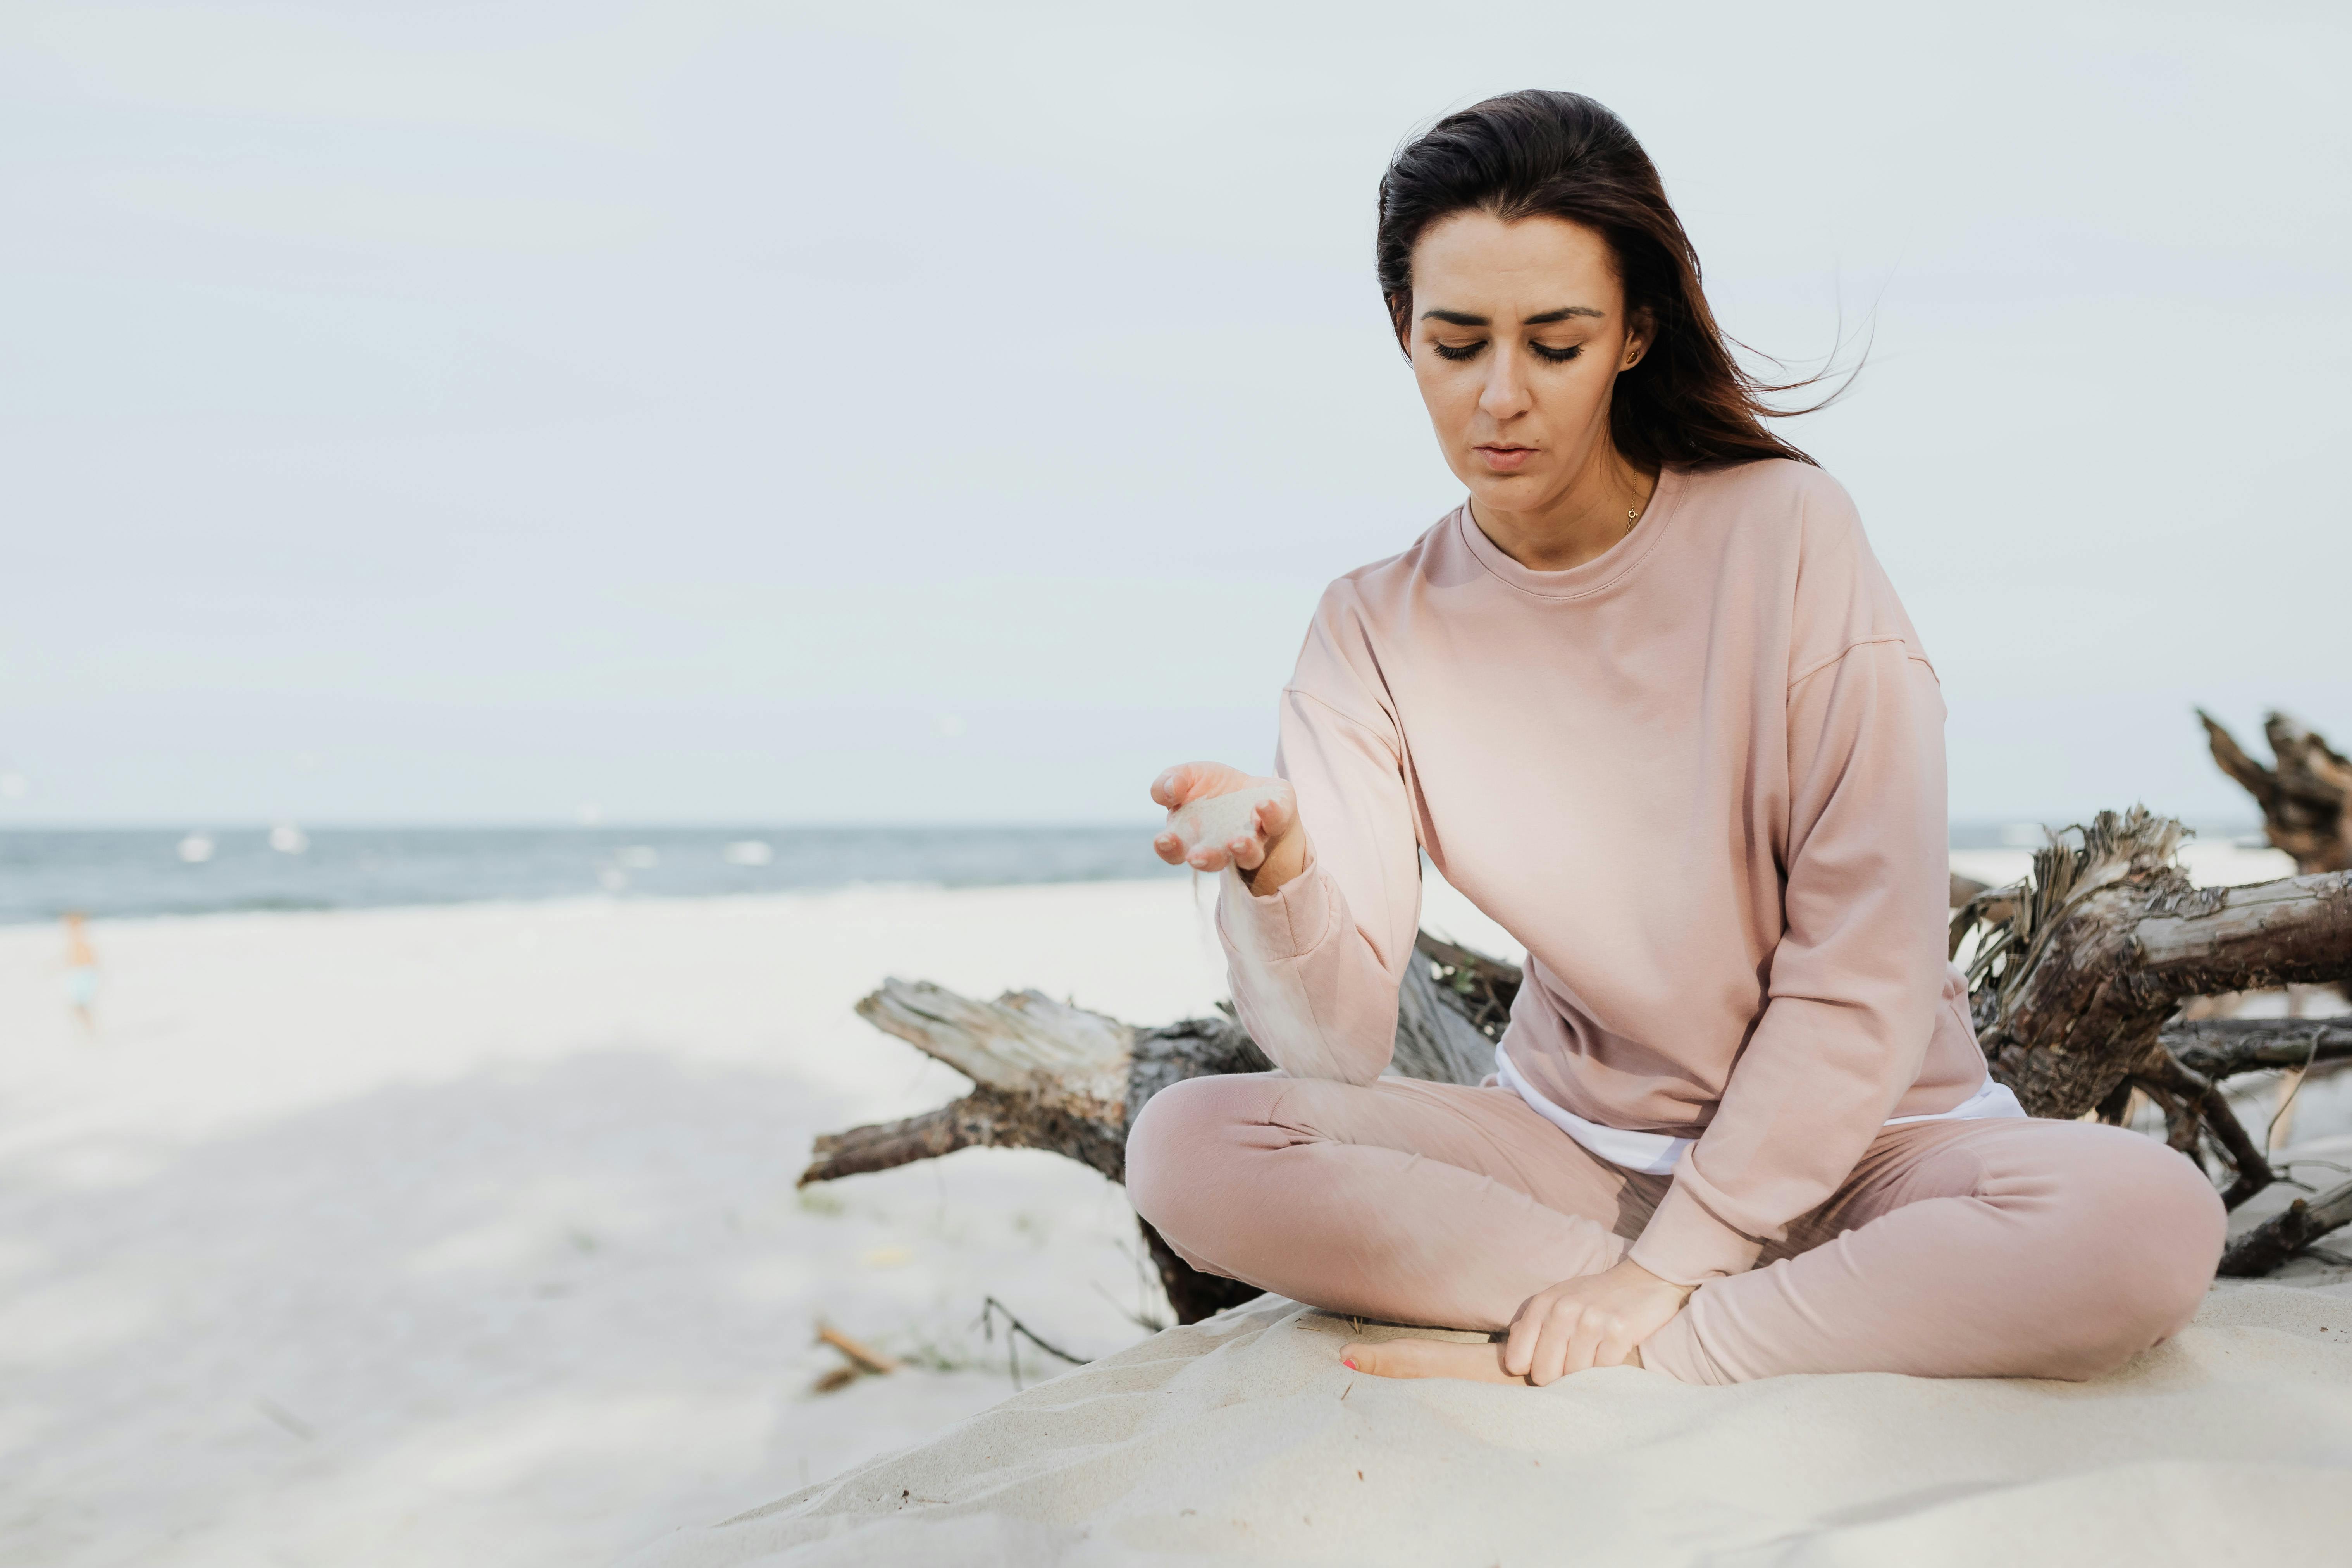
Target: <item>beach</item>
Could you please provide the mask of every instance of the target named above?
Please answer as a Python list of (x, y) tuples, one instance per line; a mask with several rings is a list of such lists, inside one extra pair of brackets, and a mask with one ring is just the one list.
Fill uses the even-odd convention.
[[(430, 5), (19, 2), (5, 6), (8, 563), (0, 582), (0, 1568), (1083, 1568), (1087, 1565), (1713, 1568), (2352, 1563), (2352, 710), (2337, 619), (2299, 593), (2352, 564), (2338, 495), (2352, 123), (2333, 103), (2352, 25), (2331, 7), (1497, 6), (1442, 27), (1426, 6)], [(1535, 1324), (1531, 1301), (1646, 1361), (1524, 1386), (1368, 1378), (1339, 1352), (1437, 1320)], [(1177, 816), (1213, 862), (1258, 791), (1289, 795), (1223, 950), (1210, 876), (1153, 849)], [(2079, 1370), (2145, 1348), (2090, 1384), (1809, 1372), (1706, 1388), (1679, 1377), (1790, 1367)], [(1362, 1083), (1388, 1042), (1402, 1090), (1182, 1077), (1285, 1062)], [(1712, 1283), (1792, 1234), (1822, 1247), (1786, 1274)], [(1404, 1327), (1208, 1280), (1181, 1255)], [(1355, 1360), (1486, 1370), (1485, 1342)], [(2124, 1126), (1960, 1125), (2015, 1104)], [(1543, 964), (1441, 878), (1439, 860), (1538, 945)], [(1190, 765), (1205, 796), (1162, 807), (1156, 783)], [(1899, 1225), (1826, 1234), (1911, 1199)]]
[[(856, 1018), (853, 1004), (889, 973), (978, 994), (1028, 985), (1139, 1024), (1207, 1013), (1226, 989), (1209, 920), (1213, 885), (1174, 879), (1001, 889), (872, 888), (744, 898), (613, 900), (119, 920), (92, 926), (103, 969), (97, 1037), (79, 1038), (62, 1000), (54, 926), (0, 927), (0, 1345), (12, 1394), (0, 1422), (0, 1562), (55, 1564), (599, 1563), (940, 1437), (1015, 1393), (1003, 1342), (978, 1327), (991, 1296), (1074, 1356), (1126, 1358), (1163, 1309), (1121, 1190), (1065, 1158), (986, 1150), (795, 1193), (814, 1133), (929, 1109), (962, 1092), (963, 1079)], [(813, 1390), (844, 1358), (815, 1340), (826, 1324), (910, 1364), (824, 1394)], [(1441, 886), (1424, 922), (1457, 939), (1508, 952), (1507, 941)], [(2264, 856), (2203, 850), (2207, 880), (2276, 874)], [(2308, 1132), (2341, 1131), (2340, 1079), (2304, 1111)], [(1025, 1382), (1064, 1370), (1024, 1346)]]
[[(1120, 1190), (1058, 1156), (990, 1150), (795, 1194), (814, 1133), (926, 1109), (961, 1091), (961, 1079), (856, 1019), (852, 1004), (891, 972), (984, 994), (1030, 984), (1139, 1022), (1206, 1012), (1224, 986), (1192, 883), (1169, 880), (957, 891), (877, 889), (749, 899), (569, 902), (98, 921), (100, 1035), (78, 1039), (61, 999), (54, 926), (0, 928), (0, 1352), (12, 1392), (0, 1420), (0, 1562), (50, 1564), (599, 1563), (679, 1524), (710, 1520), (934, 1432), (1013, 1393), (1003, 1350), (975, 1326), (991, 1294), (1073, 1354), (1103, 1355), (1144, 1337), (1127, 1314), (1158, 1309)], [(814, 1341), (821, 1321), (919, 1364), (821, 1395), (811, 1385), (843, 1359)]]

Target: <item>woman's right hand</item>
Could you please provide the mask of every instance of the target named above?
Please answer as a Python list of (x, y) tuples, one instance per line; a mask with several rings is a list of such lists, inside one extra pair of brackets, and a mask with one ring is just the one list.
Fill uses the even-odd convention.
[(1222, 763), (1202, 762), (1181, 764), (1166, 771), (1152, 784), (1151, 798), (1170, 812), (1168, 826), (1154, 840), (1154, 849), (1165, 863), (1217, 872), (1231, 863), (1253, 894), (1268, 897), (1305, 870), (1308, 847), (1291, 787), (1283, 779), (1255, 776)]

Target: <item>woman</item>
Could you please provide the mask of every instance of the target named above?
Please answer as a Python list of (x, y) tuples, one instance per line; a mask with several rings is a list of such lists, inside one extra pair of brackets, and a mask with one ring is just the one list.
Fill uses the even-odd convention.
[[(1495, 1344), (1409, 1341), (1347, 1347), (1346, 1363), (1367, 1373), (1549, 1383), (1570, 1372), (1630, 1363), (1706, 1384), (1822, 1370), (2089, 1378), (2178, 1331), (2200, 1303), (2222, 1242), (2222, 1207), (2200, 1171), (2159, 1142), (2105, 1126), (2030, 1120), (1988, 1076), (1944, 942), (1948, 872), (1941, 699), (1934, 671), (1839, 485), (1761, 425), (1769, 415), (1711, 317), (1690, 243), (1631, 132), (1591, 99), (1528, 90), (1453, 114), (1399, 153), (1380, 187), (1379, 279), (1445, 457), (1470, 498), (1402, 554), (1343, 576), (1325, 593), (1283, 700), (1277, 781), (1205, 763), (1171, 768), (1152, 788), (1172, 816), (1161, 858), (1223, 874), (1219, 914), (1238, 1013), (1281, 1072), (1190, 1080), (1154, 1097), (1131, 1131), (1128, 1182), (1137, 1207), (1192, 1264), (1340, 1313), (1508, 1333)], [(1528, 948), (1525, 980), (1487, 1087), (1381, 1079), (1416, 928), (1420, 854)], [(1264, 795), (1238, 835), (1195, 843), (1176, 808), (1251, 788)]]

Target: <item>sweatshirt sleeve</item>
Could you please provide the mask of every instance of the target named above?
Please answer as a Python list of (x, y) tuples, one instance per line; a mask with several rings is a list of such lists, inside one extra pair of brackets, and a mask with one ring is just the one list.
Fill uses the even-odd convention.
[(1789, 826), (1784, 893), (1785, 930), (1772, 957), (1766, 1004), (1705, 1132), (1677, 1163), (1671, 1186), (1628, 1257), (1660, 1278), (1688, 1286), (1749, 1269), (1766, 1242), (1781, 1238), (1790, 1222), (1828, 1200), (1854, 1167), (1921, 1068), (1943, 983), (1948, 861), (1942, 700), (1934, 672), (1908, 637), (1885, 634), (1857, 642), (1821, 667), (1799, 673), (1788, 695)]
[[(1402, 754), (1392, 720), (1348, 676), (1340, 648), (1348, 628), (1332, 624), (1328, 599), (1302, 654), (1299, 678), (1284, 692), (1276, 771), (1292, 784), (1310, 848), (1305, 870), (1271, 896), (1255, 896), (1230, 868), (1222, 874), (1217, 921), (1238, 1016), (1270, 1059), (1291, 1076), (1369, 1084), (1389, 1065), (1394, 1044), (1400, 985), (1416, 938), (1421, 889), (1419, 850)], [(1305, 688), (1308, 679), (1332, 692), (1328, 699)]]

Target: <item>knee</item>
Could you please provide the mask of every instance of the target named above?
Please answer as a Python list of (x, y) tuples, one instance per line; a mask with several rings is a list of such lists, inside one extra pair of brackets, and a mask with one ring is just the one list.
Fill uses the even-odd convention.
[(1263, 1120), (1256, 1075), (1216, 1075), (1182, 1080), (1159, 1091), (1147, 1101), (1129, 1131), (1126, 1151), (1126, 1184), (1131, 1203), (1140, 1215), (1166, 1237), (1192, 1230), (1185, 1218), (1207, 1194), (1221, 1172), (1229, 1172), (1237, 1146), (1236, 1131), (1253, 1120)]
[(2154, 1139), (2118, 1129), (2084, 1127), (2058, 1197), (2068, 1216), (2063, 1245), (2074, 1255), (2065, 1263), (2084, 1283), (2074, 1306), (2073, 1371), (2061, 1375), (2089, 1376), (2113, 1368), (2184, 1328), (2204, 1300), (2218, 1265), (2226, 1229), (2226, 1213), (2209, 1179), (2192, 1162)]

